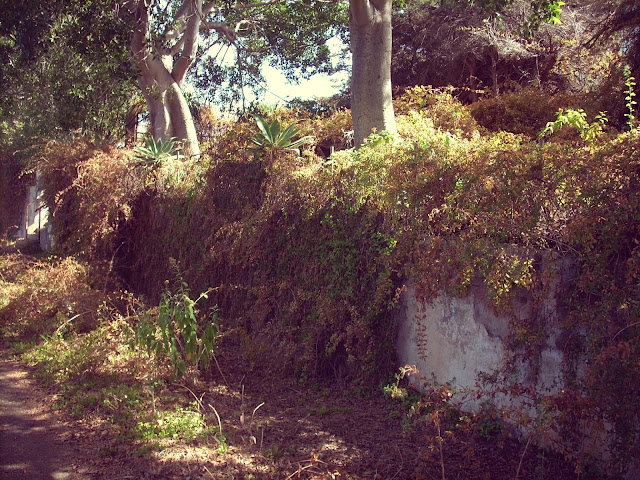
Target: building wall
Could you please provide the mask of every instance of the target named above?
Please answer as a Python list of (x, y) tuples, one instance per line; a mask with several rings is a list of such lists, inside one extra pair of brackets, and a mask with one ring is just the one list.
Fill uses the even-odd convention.
[(17, 239), (25, 239), (39, 242), (41, 249), (45, 251), (50, 250), (53, 246), (53, 239), (49, 222), (49, 210), (43, 201), (42, 190), (40, 182), (40, 176), (37, 172), (36, 177), (36, 183), (28, 187), (25, 199), (24, 212), (21, 223), (18, 230)]

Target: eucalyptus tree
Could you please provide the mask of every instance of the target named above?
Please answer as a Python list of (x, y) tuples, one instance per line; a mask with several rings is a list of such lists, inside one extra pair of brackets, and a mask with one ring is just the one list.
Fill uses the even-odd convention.
[[(410, 3), (426, 9), (430, 5), (450, 3), (472, 6), (477, 3), (490, 14), (496, 14), (518, 0), (450, 0), (446, 2), (442, 0), (367, 0), (350, 0), (350, 40), (352, 59), (351, 105), (354, 128), (354, 140), (356, 147), (360, 146), (373, 129), (396, 133), (396, 127), (392, 101), (391, 62), (392, 54), (392, 15), (393, 7), (402, 10)], [(523, 20), (523, 28), (534, 30), (543, 22), (559, 23), (560, 7), (565, 3), (559, 0), (525, 0), (530, 15)]]
[(133, 32), (131, 39), (131, 54), (139, 69), (139, 84), (148, 105), (154, 139), (166, 140), (172, 137), (182, 141), (190, 154), (197, 155), (200, 151), (194, 123), (185, 95), (185, 85), (190, 73), (196, 86), (214, 96), (221, 93), (218, 89), (232, 90), (237, 97), (244, 87), (258, 87), (261, 81), (260, 68), (264, 61), (269, 61), (288, 71), (290, 78), (331, 70), (330, 53), (326, 43), (331, 36), (343, 33), (347, 11), (342, 2), (270, 0), (252, 2), (240, 1), (172, 0), (127, 0), (120, 5), (123, 11), (131, 15)]

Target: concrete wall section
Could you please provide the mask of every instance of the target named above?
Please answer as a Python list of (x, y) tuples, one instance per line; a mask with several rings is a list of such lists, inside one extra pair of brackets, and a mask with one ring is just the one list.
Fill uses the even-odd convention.
[(502, 339), (498, 336), (490, 334), (485, 326), (476, 320), (476, 312), (473, 293), (463, 299), (441, 295), (428, 305), (417, 300), (414, 288), (410, 287), (403, 294), (401, 301), (400, 322), (397, 343), (398, 356), (402, 364), (416, 365), (422, 378), (427, 381), (434, 377), (436, 382), (441, 383), (452, 381), (459, 387), (475, 387), (478, 372), (490, 372), (501, 364), (504, 354)]
[[(505, 357), (505, 342), (510, 331), (510, 318), (525, 320), (542, 313), (533, 310), (531, 297), (525, 291), (514, 299), (512, 316), (497, 315), (490, 304), (486, 287), (482, 281), (472, 283), (468, 296), (461, 298), (442, 294), (429, 303), (422, 302), (416, 298), (415, 289), (410, 285), (402, 295), (398, 315), (399, 330), (396, 345), (398, 357), (402, 365), (415, 365), (420, 373), (418, 385), (422, 382), (443, 384), (449, 382), (462, 389), (475, 389), (479, 372), (490, 373), (504, 365)], [(534, 363), (520, 365), (521, 383), (534, 387), (541, 393), (552, 393), (562, 387), (562, 367), (563, 355), (558, 342), (559, 332), (549, 331), (538, 359)], [(550, 297), (541, 310), (544, 315), (555, 315), (555, 299)]]

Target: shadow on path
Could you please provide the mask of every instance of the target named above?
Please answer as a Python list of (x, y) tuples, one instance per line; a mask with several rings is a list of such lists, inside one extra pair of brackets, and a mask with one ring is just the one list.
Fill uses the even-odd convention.
[(50, 479), (57, 480), (82, 480), (91, 478), (90, 472), (82, 472), (83, 468), (73, 462), (71, 448), (60, 439), (62, 428), (48, 411), (43, 399), (44, 393), (29, 377), (28, 372), (17, 362), (8, 358), (7, 352), (1, 352), (0, 357), (0, 478), (4, 480), (28, 480)]

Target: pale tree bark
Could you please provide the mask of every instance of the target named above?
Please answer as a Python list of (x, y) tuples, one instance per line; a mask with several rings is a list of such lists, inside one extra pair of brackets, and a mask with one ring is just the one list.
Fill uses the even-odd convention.
[(153, 136), (156, 140), (160, 139), (165, 141), (173, 137), (183, 143), (185, 153), (192, 155), (200, 155), (200, 150), (194, 122), (183, 92), (183, 84), (187, 71), (194, 61), (197, 52), (200, 30), (205, 16), (214, 4), (210, 4), (203, 10), (203, 0), (184, 0), (172, 24), (172, 29), (164, 34), (165, 45), (161, 48), (154, 45), (151, 35), (150, 0), (137, 0), (128, 3), (129, 9), (134, 16), (135, 24), (131, 45), (133, 56), (141, 72), (139, 84), (148, 105)]
[(391, 63), (392, 35), (391, 18), (392, 0), (350, 0), (350, 28), (352, 60), (351, 106), (354, 128), (354, 145), (358, 148), (374, 129), (379, 132), (385, 130), (393, 134), (397, 132), (392, 101), (391, 76)]

